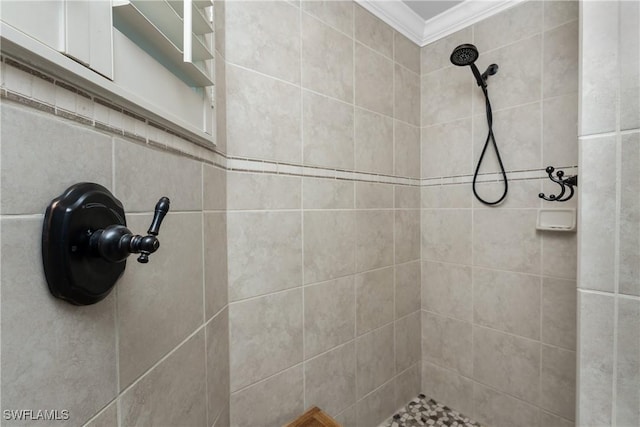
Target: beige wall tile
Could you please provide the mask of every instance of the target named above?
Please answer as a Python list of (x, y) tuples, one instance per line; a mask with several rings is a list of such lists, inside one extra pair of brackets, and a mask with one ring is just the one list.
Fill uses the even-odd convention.
[(589, 2), (581, 5), (581, 46), (588, 46), (588, 49), (582, 49), (580, 70), (581, 74), (581, 112), (579, 133), (581, 136), (607, 132), (615, 130), (617, 118), (617, 93), (619, 89), (619, 79), (610, 77), (618, 74), (618, 55), (619, 29), (620, 28), (618, 3), (610, 4), (603, 2)]
[(121, 413), (120, 425), (138, 425), (142, 423), (175, 425), (179, 424), (201, 426), (206, 424), (206, 401), (205, 384), (206, 378), (202, 374), (205, 369), (205, 347), (204, 332), (201, 330), (178, 348), (157, 366), (143, 377), (130, 388), (124, 392), (119, 402)]
[(292, 290), (229, 305), (231, 390), (233, 392), (296, 364), (302, 361), (303, 356), (302, 351), (303, 340), (302, 323), (302, 290)]
[(542, 273), (546, 276), (562, 277), (568, 279), (575, 279), (578, 271), (577, 246), (578, 238), (577, 233), (545, 232), (542, 236)]
[(621, 183), (619, 227), (619, 277), (619, 293), (640, 296), (640, 133), (621, 135)]
[(389, 381), (381, 387), (370, 394), (358, 402), (356, 407), (357, 413), (357, 426), (362, 427), (379, 425), (396, 409), (395, 404), (395, 399), (390, 399), (394, 394), (394, 381)]
[(403, 66), (416, 73), (420, 74), (420, 47), (401, 34), (394, 31), (394, 58), (395, 62)]
[(578, 159), (578, 143), (577, 139), (578, 117), (578, 98), (577, 93), (574, 93), (546, 99), (543, 102), (543, 167), (551, 165), (577, 165)]
[(393, 174), (393, 119), (389, 117), (384, 116), (357, 108), (356, 107), (355, 118), (355, 169), (359, 171), (387, 174)]
[(440, 39), (421, 48), (421, 73), (426, 74), (451, 65), (450, 56), (454, 48), (462, 44), (470, 43), (472, 40), (472, 27), (467, 27), (452, 34)]
[(297, 365), (274, 376), (235, 393), (231, 395), (231, 425), (235, 427), (253, 427), (259, 425), (275, 425), (280, 426), (290, 422), (303, 413), (304, 409), (304, 385), (302, 365)]
[(394, 66), (393, 61), (376, 52), (367, 47), (357, 43), (355, 46), (355, 104), (360, 107), (380, 113), (389, 116), (393, 116), (394, 108), (393, 100), (394, 92)]
[(466, 264), (471, 264), (471, 212), (468, 210), (454, 209), (440, 210), (430, 210), (422, 210), (422, 220), (421, 224), (422, 240), (422, 259), (429, 260), (451, 262)]
[(355, 182), (356, 200), (356, 209), (377, 209), (392, 208), (394, 203), (393, 196), (393, 192), (394, 190), (392, 185), (367, 182)]
[[(226, 59), (231, 63), (245, 67), (294, 83), (300, 83), (300, 17), (299, 10), (286, 2), (276, 1), (263, 1), (239, 2), (229, 1), (225, 8), (225, 19)], [(288, 25), (281, 25), (284, 21)]]
[[(498, 111), (493, 113), (494, 121), (493, 128), (496, 141), (499, 147), (500, 155), (506, 170), (528, 170), (542, 167), (541, 160), (541, 102), (534, 103)], [(481, 115), (474, 116), (473, 148), (474, 152), (473, 161), (475, 166), (479, 159), (487, 137), (488, 129), (483, 107)], [(491, 143), (485, 154), (479, 173), (501, 172), (494, 149)]]
[[(494, 63), (498, 64), (500, 68), (498, 74), (489, 81), (489, 92), (492, 105), (494, 111), (540, 100), (542, 79), (542, 35), (536, 35), (481, 55), (476, 64), (480, 70), (484, 70), (489, 64)], [(474, 89), (473, 93), (474, 111), (483, 111), (485, 107), (485, 100), (481, 90), (477, 87), (474, 79)], [(470, 74), (469, 70), (460, 70)]]
[(544, 2), (544, 30), (554, 28), (560, 25), (573, 20), (577, 20), (579, 16), (579, 2), (576, 0), (563, 0), (561, 1), (548, 1)]
[(354, 114), (352, 105), (304, 90), (303, 95), (303, 119), (304, 163), (310, 165), (354, 169)]
[[(95, 182), (112, 190), (112, 145), (110, 137), (79, 126), (69, 125), (56, 118), (3, 101), (1, 109), (2, 127), (0, 137), (2, 141), (1, 153), (3, 166), (1, 171), (2, 191), (2, 201), (0, 206), (3, 214), (42, 214), (52, 199), (56, 198), (71, 185), (80, 182)], [(122, 200), (127, 211), (133, 208), (126, 198)], [(157, 166), (153, 161), (146, 173), (151, 173)], [(152, 210), (157, 201), (157, 197), (147, 209)], [(130, 181), (130, 185), (135, 188), (135, 181)], [(144, 185), (148, 186), (148, 180), (135, 180), (144, 181)]]
[(575, 422), (566, 420), (554, 415), (547, 413), (543, 411), (539, 411), (539, 427), (575, 427)]
[(409, 315), (396, 321), (395, 324), (395, 346), (396, 372), (402, 372), (421, 360), (421, 341), (417, 338), (421, 336), (421, 313), (417, 311)]
[(573, 350), (576, 348), (576, 317), (577, 295), (576, 282), (572, 280), (565, 280), (549, 278), (543, 278), (542, 301), (542, 323), (541, 338), (542, 342)]
[(225, 210), (227, 202), (227, 171), (223, 169), (205, 164), (202, 166), (203, 170), (203, 210)]
[(307, 15), (303, 14), (302, 19), (302, 84), (304, 88), (310, 89), (341, 100), (349, 102), (353, 101), (353, 69), (354, 65), (353, 54), (353, 44), (352, 39)]
[(420, 275), (421, 271), (420, 261), (415, 261), (395, 266), (395, 315), (397, 319), (420, 309), (421, 279)]
[(355, 23), (354, 33), (357, 40), (373, 49), (375, 49), (389, 58), (393, 58), (393, 29), (359, 5), (355, 5), (354, 15)]
[(220, 310), (228, 303), (228, 291), (227, 228), (226, 214), (222, 212), (204, 213), (203, 227), (204, 259), (205, 301), (205, 318), (208, 320)]
[(392, 265), (394, 261), (393, 259), (394, 221), (394, 212), (391, 210), (358, 210), (356, 213), (356, 271), (360, 272)]
[(228, 251), (229, 299), (233, 301), (300, 286), (302, 282), (301, 235), (302, 229), (300, 212), (228, 212)]
[(454, 372), (437, 366), (424, 360), (422, 366), (422, 371), (423, 375), (422, 382), (422, 392), (426, 394), (429, 398), (440, 399), (437, 401), (447, 402), (446, 405), (451, 408), (462, 413), (467, 417), (471, 417), (473, 412), (473, 382), (468, 378), (461, 376)]
[(467, 70), (453, 65), (421, 76), (421, 126), (429, 126), (435, 124), (444, 123), (471, 116), (471, 102), (469, 98), (472, 92), (472, 77)]
[(348, 209), (354, 207), (355, 192), (354, 191), (354, 182), (333, 179), (303, 178), (303, 209)]
[(543, 6), (542, 2), (534, 1), (530, 1), (511, 8), (489, 18), (485, 19), (474, 25), (474, 41), (481, 53), (490, 50), (506, 45), (510, 43), (533, 35), (539, 33), (542, 27), (543, 11)]
[(300, 163), (301, 159), (301, 101), (300, 88), (244, 69), (229, 65), (227, 69), (227, 110), (228, 115), (227, 132), (228, 154), (235, 156)]
[(304, 288), (304, 344), (305, 358), (309, 358), (354, 338), (355, 326), (355, 293), (353, 276), (322, 283)]
[(576, 352), (542, 345), (541, 357), (540, 402), (540, 406), (548, 411), (573, 421), (575, 414), (576, 364)]
[(47, 409), (52, 408), (67, 409), (78, 425), (86, 421), (113, 399), (117, 395), (116, 340), (114, 327), (115, 305), (115, 294), (109, 296), (99, 304), (83, 307), (74, 307), (50, 296), (43, 274), (39, 255), (42, 226), (42, 218), (26, 219), (9, 219), (4, 217), (1, 224), (2, 304), (2, 404), (5, 409)]
[(418, 74), (408, 70), (396, 64), (394, 70), (394, 106), (394, 117), (398, 119), (416, 126), (420, 126), (420, 109), (421, 105), (420, 98), (420, 77)]
[[(395, 370), (394, 361), (394, 328), (392, 323), (362, 336), (356, 340), (357, 380), (356, 388), (357, 392), (357, 397), (360, 399), (392, 378)], [(395, 399), (390, 399), (392, 407), (395, 403)], [(391, 393), (393, 393), (393, 382), (391, 382)], [(390, 413), (390, 411), (384, 414), (386, 418)]]
[(421, 207), (420, 198), (420, 186), (415, 186), (395, 185), (394, 188), (394, 207), (397, 209), (418, 209)]
[(229, 210), (259, 210), (263, 209), (267, 210), (278, 209), (299, 209), (301, 205), (301, 186), (302, 178), (282, 175), (255, 174), (247, 173), (229, 172), (227, 177), (228, 189), (227, 195), (228, 197), (227, 206)]
[(395, 377), (395, 386), (396, 408), (400, 408), (404, 406), (418, 395), (421, 393), (421, 362), (419, 361), (408, 369)]
[(640, 301), (626, 298), (618, 298), (617, 345), (617, 384), (615, 408), (617, 425), (627, 425), (631, 426), (640, 423), (640, 391), (638, 387), (640, 380), (640, 335), (637, 330), (640, 323)]
[[(500, 208), (539, 208), (541, 205), (541, 200), (538, 196), (542, 189), (542, 182), (539, 178), (529, 180), (510, 180), (508, 183), (508, 193), (506, 198), (499, 205)], [(497, 201), (504, 193), (504, 182), (501, 177), (499, 182), (495, 182), (477, 183), (475, 188), (478, 195), (487, 201)], [(475, 208), (482, 208), (493, 209), (493, 207), (486, 205), (478, 200), (474, 195), (473, 198), (473, 204)], [(558, 188), (557, 184), (553, 184), (556, 186), (551, 188), (554, 192)], [(471, 189), (466, 190), (472, 193)], [(552, 207), (556, 207), (556, 202)]]
[[(129, 261), (126, 271), (118, 283), (117, 294), (119, 341), (119, 364), (120, 386), (122, 391), (142, 374), (183, 340), (201, 324), (204, 318), (203, 308), (202, 213), (174, 213), (170, 212), (163, 222), (160, 237), (162, 247), (150, 257), (150, 265)], [(150, 214), (129, 216), (127, 225), (133, 230), (146, 230), (152, 219)], [(171, 268), (148, 268), (151, 266), (171, 266)], [(157, 334), (160, 329), (163, 333)]]
[(420, 128), (412, 126), (396, 120), (394, 122), (394, 171), (395, 175), (414, 178), (420, 178), (420, 146), (421, 142), (420, 133)]
[(527, 427), (539, 425), (539, 411), (534, 407), (522, 401), (474, 382), (473, 387), (474, 411), (473, 416), (476, 421), (495, 427)]
[[(150, 149), (124, 140), (116, 139), (114, 143), (114, 159), (115, 163), (114, 174), (115, 189), (114, 194), (122, 201), (126, 212), (153, 212), (155, 206), (161, 196), (170, 197), (172, 211), (194, 211), (202, 209), (202, 175), (201, 166), (198, 162), (174, 155)], [(141, 164), (149, 165), (145, 168), (144, 177), (139, 175)], [(174, 173), (168, 174), (168, 170)]]
[(540, 340), (540, 332), (541, 280), (539, 276), (528, 275), (477, 268), (473, 269), (473, 289), (474, 323), (535, 340)]
[(620, 60), (620, 130), (635, 129), (640, 128), (640, 52), (640, 6), (635, 2), (630, 2), (624, 1), (619, 3), (620, 11), (620, 40), (619, 49), (621, 53)]
[(473, 316), (472, 311), (472, 284), (471, 267), (452, 264), (447, 264), (427, 261), (422, 263), (422, 308), (439, 314), (470, 322)]
[(546, 97), (575, 93), (578, 89), (578, 81), (575, 77), (578, 75), (579, 53), (579, 34), (578, 21), (573, 21), (569, 23), (544, 33), (544, 48), (543, 71), (544, 79), (543, 96)]
[(355, 229), (355, 213), (342, 211), (313, 211), (304, 213), (304, 278), (305, 284), (318, 282), (355, 273), (355, 240), (356, 236)]
[(420, 249), (420, 211), (416, 210), (395, 210), (395, 263), (401, 263), (420, 259)]
[(353, 34), (353, 1), (340, 1), (326, 0), (324, 1), (301, 1), (303, 11), (316, 17), (322, 21), (347, 35)]
[(118, 425), (118, 413), (117, 404), (114, 400), (114, 402), (110, 404), (104, 409), (94, 418), (83, 427), (112, 427)]
[(394, 320), (393, 306), (394, 290), (394, 285), (393, 268), (384, 268), (384, 269), (372, 271), (357, 275), (355, 279), (356, 291), (356, 327), (357, 335), (361, 335), (388, 323)]
[(355, 343), (352, 341), (344, 345), (305, 362), (304, 368), (305, 372), (305, 399), (307, 407), (317, 406), (331, 416), (335, 416), (348, 407), (356, 403)]
[(578, 384), (580, 384), (577, 403), (578, 407), (576, 425), (611, 425), (612, 403), (611, 395), (613, 382), (614, 348), (614, 296), (587, 293), (579, 291), (578, 295), (579, 313), (578, 323), (580, 339), (578, 349)]
[(579, 287), (583, 289), (592, 289), (612, 292), (615, 286), (614, 281), (615, 259), (615, 240), (609, 237), (615, 234), (616, 214), (615, 210), (616, 198), (616, 167), (616, 136), (594, 138), (580, 141), (581, 154), (580, 177), (580, 198), (581, 210), (579, 229), (590, 231), (582, 234), (579, 244), (580, 262), (580, 280)]
[(225, 307), (225, 310), (218, 314), (206, 327), (206, 362), (207, 366), (206, 370), (207, 386), (207, 408), (208, 420), (207, 425), (213, 425), (215, 421), (226, 408), (229, 404), (230, 387), (229, 356), (229, 330), (228, 311)]
[(422, 160), (422, 178), (462, 175), (473, 173), (472, 156), (472, 130), (471, 126), (472, 120), (468, 119), (458, 120), (449, 123), (422, 128), (421, 156)]
[[(471, 376), (473, 367), (472, 365), (473, 361), (472, 354), (468, 350), (472, 344), (472, 325), (469, 323), (423, 311), (422, 314), (422, 359), (441, 367), (449, 369), (467, 377)], [(454, 341), (450, 337), (457, 337)]]
[(474, 326), (473, 336), (474, 354), (473, 361), (474, 379), (531, 403), (536, 404), (539, 398), (538, 386), (540, 379), (540, 343), (480, 327)]
[(541, 260), (539, 236), (535, 228), (537, 219), (537, 211), (532, 209), (491, 210), (481, 209), (474, 212), (473, 236), (474, 264), (484, 267), (535, 274), (539, 274), (540, 270)]
[(357, 406), (353, 405), (334, 418), (338, 422), (339, 422), (341, 426), (346, 427), (357, 427), (356, 418), (356, 407)]
[(425, 187), (422, 188), (422, 196), (423, 208), (470, 208), (472, 205), (472, 201), (473, 193), (470, 184), (454, 184), (452, 185), (440, 185)]

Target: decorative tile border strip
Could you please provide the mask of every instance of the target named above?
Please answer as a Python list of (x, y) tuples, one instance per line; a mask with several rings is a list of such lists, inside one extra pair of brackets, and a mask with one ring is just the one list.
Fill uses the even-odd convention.
[(207, 144), (175, 131), (120, 106), (97, 95), (92, 95), (83, 90), (7, 56), (1, 56), (0, 60), (3, 75), (1, 97), (38, 110), (106, 132), (158, 149), (224, 168), (226, 161), (224, 154), (216, 150), (213, 145)]
[[(426, 178), (421, 180), (421, 186), (437, 186), (465, 184), (469, 184), (473, 182), (473, 175), (456, 176), (432, 178)], [(509, 181), (548, 179), (548, 175), (544, 169), (533, 169), (529, 170), (525, 170), (507, 171), (506, 174)], [(477, 183), (485, 183), (502, 182), (502, 173), (487, 173), (485, 174), (478, 174)], [(556, 168), (564, 171), (567, 176), (578, 174), (578, 166), (561, 166)]]
[[(454, 176), (423, 179), (334, 168), (319, 167), (292, 163), (228, 156), (211, 146), (207, 146), (186, 135), (176, 132), (100, 97), (91, 95), (83, 90), (43, 73), (9, 57), (0, 57), (3, 68), (3, 79), (0, 93), (1, 97), (44, 112), (107, 132), (153, 148), (199, 161), (231, 171), (295, 176), (366, 182), (417, 187), (465, 184), (473, 182), (473, 175)], [(548, 177), (544, 169), (507, 171), (507, 179), (514, 180), (544, 179)], [(479, 174), (478, 183), (499, 182), (502, 178), (500, 173)], [(560, 167), (568, 176), (577, 173), (577, 166)]]

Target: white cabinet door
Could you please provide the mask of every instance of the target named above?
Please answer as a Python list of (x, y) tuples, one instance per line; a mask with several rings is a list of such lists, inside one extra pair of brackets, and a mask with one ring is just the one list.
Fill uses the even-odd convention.
[(63, 53), (103, 75), (113, 80), (112, 25), (112, 12), (110, 0), (76, 1), (67, 1), (65, 3), (65, 28), (64, 35), (65, 41)]

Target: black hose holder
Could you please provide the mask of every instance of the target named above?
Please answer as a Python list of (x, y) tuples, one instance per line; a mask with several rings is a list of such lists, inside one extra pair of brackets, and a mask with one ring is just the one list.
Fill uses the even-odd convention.
[(157, 238), (161, 224), (170, 207), (170, 200), (163, 196), (157, 203), (153, 220), (146, 236), (135, 235), (127, 228), (124, 210), (120, 201), (106, 188), (94, 183), (79, 183), (70, 187), (60, 196), (52, 201), (48, 207), (45, 214), (42, 238), (42, 251), (44, 270), (50, 292), (56, 297), (77, 305), (87, 305), (97, 303), (108, 295), (125, 270), (127, 257), (132, 253), (139, 254), (138, 262), (147, 263), (151, 254), (158, 250), (160, 243)]

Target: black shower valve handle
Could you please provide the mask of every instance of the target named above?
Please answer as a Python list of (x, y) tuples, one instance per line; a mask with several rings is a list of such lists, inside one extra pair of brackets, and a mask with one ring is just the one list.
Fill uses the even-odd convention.
[(151, 235), (157, 236), (162, 222), (164, 218), (169, 211), (170, 207), (170, 202), (169, 198), (165, 197), (161, 197), (157, 203), (155, 207), (154, 217), (150, 226), (147, 233)]
[(158, 236), (161, 224), (170, 208), (170, 200), (166, 197), (161, 197), (155, 207), (153, 219), (145, 237), (137, 236), (135, 237), (141, 237), (140, 244), (137, 252), (132, 253), (141, 253), (137, 260), (140, 263), (148, 263), (150, 254), (155, 252), (159, 248), (160, 243), (156, 236)]
[(115, 224), (94, 232), (89, 232), (89, 247), (90, 253), (100, 257), (109, 262), (116, 263), (122, 262), (131, 254), (141, 254), (136, 260), (141, 263), (148, 263), (150, 255), (159, 249), (160, 243), (157, 237), (163, 220), (169, 210), (170, 202), (167, 197), (162, 197), (156, 205), (153, 220), (146, 236), (134, 235), (128, 228), (123, 225)]

